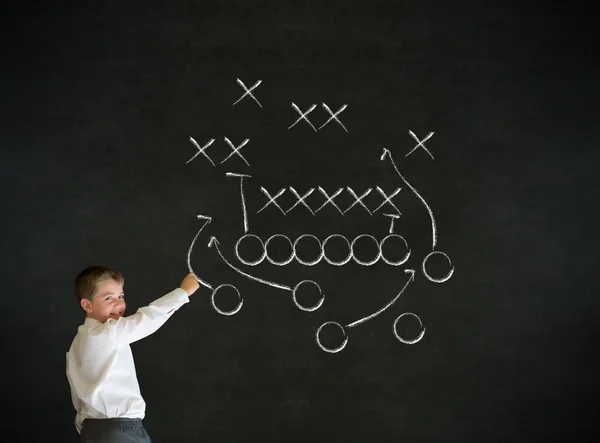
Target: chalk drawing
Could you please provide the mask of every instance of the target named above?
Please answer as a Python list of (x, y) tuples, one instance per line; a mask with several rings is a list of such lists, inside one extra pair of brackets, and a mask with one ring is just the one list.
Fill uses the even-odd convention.
[[(411, 251), (403, 237), (397, 234), (389, 234), (379, 241), (373, 236), (369, 234), (362, 234), (353, 239), (351, 243), (345, 236), (338, 234), (331, 234), (322, 242), (315, 236), (311, 234), (303, 234), (294, 241), (282, 234), (275, 234), (268, 238), (265, 243), (258, 235), (246, 233), (238, 239), (235, 245), (235, 254), (237, 259), (246, 266), (256, 266), (261, 264), (266, 259), (269, 263), (279, 266), (285, 266), (294, 261), (306, 266), (314, 266), (324, 259), (329, 264), (335, 266), (343, 266), (352, 260), (356, 263), (363, 266), (372, 266), (380, 260), (391, 266), (401, 266), (409, 259)], [(279, 238), (283, 239), (290, 245), (291, 255), (283, 260), (277, 261), (269, 257), (267, 248), (270, 242), (275, 238)], [(299, 258), (297, 252), (297, 246), (302, 238), (309, 238), (315, 241), (319, 247), (319, 255), (314, 259), (309, 261)], [(385, 257), (383, 251), (383, 245), (391, 238), (399, 239), (404, 245), (406, 252), (403, 258), (397, 261), (390, 260)], [(354, 250), (356, 242), (362, 238), (366, 238), (376, 245), (377, 251), (376, 255), (370, 260), (362, 260), (357, 258)], [(260, 257), (255, 260), (248, 260), (243, 258), (239, 251), (240, 244), (246, 239), (254, 239), (260, 243), (262, 250)], [(348, 253), (344, 259), (336, 261), (330, 258), (326, 254), (326, 247), (328, 242), (336, 238), (340, 239), (347, 245)]]
[[(206, 150), (214, 143), (215, 139), (211, 138), (202, 148), (194, 138), (190, 136), (189, 139), (191, 143), (195, 146), (198, 151), (185, 163), (187, 164), (194, 160), (199, 154), (201, 154), (208, 159), (213, 166), (216, 166), (211, 157), (207, 154)], [(232, 152), (225, 158), (221, 162), (221, 164), (230, 159), (233, 155), (237, 155), (239, 157), (245, 162), (247, 166), (250, 166), (248, 162), (245, 157), (240, 153), (241, 149), (250, 141), (247, 137), (240, 145), (236, 146), (230, 141), (228, 137), (224, 137), (224, 141), (230, 148)]]
[(335, 197), (336, 197), (340, 194), (341, 194), (344, 189), (345, 188), (340, 188), (336, 191), (330, 196), (327, 193), (323, 188), (319, 186), (318, 189), (325, 197), (326, 201), (316, 210), (313, 212), (315, 213), (319, 211), (328, 204), (330, 204), (336, 208), (340, 213), (342, 215), (344, 215), (344, 211), (341, 210), (334, 201)]
[(296, 207), (299, 204), (301, 204), (308, 209), (311, 214), (314, 215), (314, 213), (309, 205), (305, 202), (306, 198), (312, 194), (314, 190), (314, 188), (310, 188), (308, 192), (307, 192), (302, 196), (300, 196), (298, 192), (292, 187), (289, 187), (289, 188), (291, 192), (297, 199), (297, 200), (286, 212), (286, 214)]
[(212, 218), (202, 215), (198, 215), (197, 218), (205, 221), (195, 236), (188, 250), (187, 259), (187, 264), (189, 272), (193, 272), (196, 279), (198, 283), (212, 290), (214, 288), (210, 284), (199, 278), (195, 272), (192, 268), (191, 263), (191, 256), (192, 250), (197, 239), (200, 234), (205, 227), (211, 222)]
[(386, 204), (388, 204), (393, 207), (398, 215), (401, 215), (401, 213), (391, 200), (394, 196), (395, 196), (400, 192), (401, 188), (397, 188), (393, 193), (388, 196), (383, 190), (383, 189), (378, 186), (377, 185), (376, 190), (382, 195), (383, 199), (383, 202), (372, 212), (374, 213)]
[[(266, 258), (267, 252), (265, 245), (261, 238), (256, 235), (247, 233), (240, 237), (237, 241), (235, 245), (235, 254), (238, 260), (244, 264), (248, 266), (255, 266), (261, 264), (264, 260)], [(242, 258), (239, 252), (239, 246), (242, 241), (247, 238), (253, 238), (257, 240), (261, 245), (262, 253), (260, 257), (256, 260), (252, 261), (246, 260)]]
[(208, 147), (212, 145), (215, 140), (216, 139), (211, 139), (202, 147), (199, 146), (199, 145), (194, 138), (190, 137), (189, 138), (189, 139), (195, 146), (198, 150), (198, 152), (191, 158), (185, 163), (189, 163), (196, 158), (199, 154), (203, 154), (211, 163), (214, 167), (215, 166), (214, 162), (212, 160), (205, 151)]
[(219, 243), (217, 239), (213, 236), (210, 240), (208, 246), (210, 247), (214, 247), (217, 251), (222, 260), (231, 268), (240, 274), (249, 279), (254, 280), (263, 284), (288, 291), (292, 291), (292, 288), (286, 285), (269, 281), (268, 280), (259, 278), (246, 273), (233, 265), (224, 257), (219, 248)]
[[(305, 311), (310, 312), (314, 311), (320, 308), (324, 301), (324, 296), (319, 285), (315, 282), (311, 280), (303, 280), (297, 284), (294, 288), (292, 298), (295, 305), (300, 309)], [(300, 304), (297, 300), (297, 292), (301, 285), (305, 285), (310, 284), (316, 286), (320, 296), (319, 301), (315, 305), (311, 306), (304, 306)]]
[[(436, 283), (443, 283), (449, 280), (452, 276), (454, 272), (454, 268), (449, 257), (445, 253), (438, 251), (433, 251), (427, 255), (424, 259), (422, 263), (422, 272), (425, 277), (429, 280)], [(426, 270), (426, 264), (430, 257), (435, 255), (441, 255), (447, 260), (449, 264), (450, 270), (446, 276), (439, 278), (435, 278), (430, 276)]]
[(346, 109), (348, 105), (346, 104), (342, 105), (334, 114), (331, 110), (325, 103), (322, 103), (323, 108), (327, 111), (330, 115), (329, 119), (318, 128), (320, 129), (322, 128), (330, 122), (334, 120), (341, 125), (343, 129), (347, 132), (348, 132), (347, 128), (343, 125), (343, 123), (339, 120), (337, 116)]
[(280, 189), (276, 194), (272, 197), (267, 190), (263, 187), (260, 187), (261, 191), (266, 195), (269, 201), (261, 208), (256, 212), (259, 213), (265, 209), (269, 204), (273, 204), (276, 207), (281, 211), (283, 215), (286, 215), (286, 211), (283, 210), (276, 201), (286, 190), (285, 188)]
[[(322, 324), (317, 330), (315, 334), (316, 343), (323, 351), (331, 353), (337, 353), (344, 349), (348, 341), (346, 330), (364, 323), (379, 315), (393, 305), (399, 298), (414, 279), (415, 271), (412, 269), (406, 269), (404, 272), (411, 275), (410, 276), (407, 282), (397, 295), (389, 302), (379, 310), (369, 315), (344, 326), (337, 322), (329, 321)], [(343, 334), (343, 338), (342, 343), (338, 346), (333, 348), (325, 346), (321, 342), (320, 335), (323, 329), (326, 325), (334, 325), (341, 329)]]
[(237, 80), (236, 78), (237, 83), (245, 90), (244, 94), (235, 102), (232, 104), (234, 105), (236, 104), (248, 95), (262, 108), (261, 104), (252, 93), (251, 91), (255, 89), (261, 84), (262, 80), (258, 80), (251, 88), (247, 88), (243, 82), (238, 78)]
[(406, 157), (416, 150), (416, 149), (420, 147), (427, 152), (432, 159), (434, 159), (434, 158), (430, 151), (425, 147), (424, 142), (426, 141), (433, 136), (434, 132), (429, 132), (429, 133), (423, 140), (419, 140), (415, 134), (410, 130), (409, 129), (409, 134), (416, 140), (418, 144), (409, 152), (404, 156)]
[(243, 178), (246, 177), (250, 178), (252, 176), (244, 174), (227, 172), (226, 175), (228, 177), (240, 177), (240, 194), (243, 217), (244, 232), (247, 233), (249, 230), (249, 225), (243, 188)]
[(359, 198), (357, 195), (350, 187), (347, 187), (347, 191), (353, 196), (355, 200), (344, 212), (345, 213), (348, 211), (358, 203), (359, 204), (371, 215), (372, 215), (372, 213), (368, 208), (362, 201), (365, 197), (371, 193), (372, 189), (371, 188), (367, 189)]
[(316, 108), (316, 104), (312, 104), (308, 109), (307, 111), (303, 113), (298, 107), (295, 103), (292, 102), (291, 105), (300, 115), (300, 117), (291, 125), (287, 128), (289, 130), (299, 122), (302, 120), (306, 121), (311, 127), (314, 131), (318, 131), (317, 130), (306, 116)]
[[(420, 318), (416, 314), (408, 312), (405, 312), (396, 318), (393, 324), (393, 332), (398, 340), (405, 344), (414, 344), (420, 341), (423, 337), (425, 333), (425, 328)], [(397, 331), (397, 325), (400, 319), (406, 316), (411, 316), (416, 318), (419, 322), (421, 329), (421, 331), (417, 337), (413, 339), (406, 339), (400, 336)]]
[[(300, 116), (287, 128), (289, 130), (303, 120), (307, 122), (315, 132), (317, 129), (308, 118), (307, 116), (316, 108), (316, 104), (312, 104), (304, 113), (294, 102), (290, 102), (292, 107)], [(322, 102), (322, 106), (330, 116), (318, 129), (320, 130), (330, 122), (335, 121), (347, 132), (348, 131), (344, 124), (340, 120), (337, 115), (341, 114), (347, 107), (347, 104), (342, 105), (335, 113), (331, 111), (327, 104), (323, 103)]]
[[(333, 194), (329, 195), (327, 191), (319, 185), (316, 189), (325, 197), (325, 200), (315, 211), (306, 200), (315, 190), (315, 188), (309, 188), (302, 196), (295, 188), (291, 186), (287, 188), (281, 188), (274, 196), (262, 186), (260, 189), (267, 198), (267, 203), (262, 206), (256, 213), (260, 213), (270, 205), (276, 206), (283, 215), (287, 215), (290, 211), (300, 205), (304, 206), (313, 216), (327, 205), (333, 206), (341, 215), (345, 215), (348, 211), (356, 206), (361, 207), (370, 215), (382, 208), (386, 204), (390, 206), (400, 215), (400, 211), (391, 199), (400, 192), (401, 188), (396, 188), (396, 190), (389, 195), (379, 186), (375, 188), (381, 195), (383, 200), (374, 210), (370, 210), (368, 206), (365, 204), (364, 200), (373, 190), (373, 188), (366, 189), (360, 196), (349, 186), (337, 189)], [(286, 211), (277, 203), (277, 199), (281, 197), (288, 189), (294, 196), (296, 200)], [(344, 192), (345, 190), (354, 200), (346, 209), (342, 210), (336, 203), (334, 199)]]
[(401, 214), (397, 213), (399, 214), (384, 214), (384, 216), (390, 217), (390, 226), (389, 231), (390, 235), (393, 231), (394, 229), (394, 220), (400, 217)]
[(224, 137), (225, 142), (231, 147), (232, 151), (221, 163), (223, 163), (226, 161), (235, 154), (236, 154), (249, 166), (250, 166), (246, 159), (245, 158), (240, 152), (241, 148), (243, 148), (249, 141), (249, 139), (245, 139), (241, 144), (236, 147), (233, 144), (227, 137)]
[[(269, 280), (251, 275), (243, 271), (236, 267), (227, 260), (222, 253), (219, 247), (219, 242), (215, 236), (212, 236), (207, 247), (214, 247), (222, 260), (232, 269), (241, 275), (249, 279), (271, 287), (287, 291), (292, 293), (292, 300), (299, 309), (306, 311), (311, 312), (319, 308), (322, 304), (325, 297), (319, 285), (315, 282), (311, 280), (302, 280), (293, 288), (287, 285), (270, 281)], [(302, 306), (297, 300), (296, 293), (300, 285), (310, 283), (317, 287), (320, 297), (319, 301), (314, 306)], [(240, 303), (234, 313), (238, 311), (241, 307), (242, 300), (240, 296)], [(219, 313), (223, 313), (221, 311), (217, 310)], [(247, 234), (251, 236), (253, 234)]]
[[(244, 179), (250, 179), (251, 175), (232, 172), (227, 172), (224, 176), (240, 179), (240, 196), (243, 221), (243, 235), (237, 239), (233, 248), (235, 257), (244, 266), (255, 267), (266, 262), (274, 266), (283, 267), (295, 262), (306, 267), (312, 267), (324, 261), (331, 266), (344, 266), (352, 261), (361, 266), (369, 267), (381, 262), (389, 266), (396, 267), (406, 265), (411, 256), (411, 251), (404, 237), (395, 232), (395, 222), (402, 214), (394, 199), (404, 188), (396, 187), (390, 194), (378, 185), (357, 193), (350, 185), (338, 187), (332, 194), (319, 185), (299, 190), (292, 186), (284, 187), (273, 193), (262, 186), (258, 187), (268, 201), (255, 212), (258, 214), (270, 208), (285, 216), (294, 210), (306, 211), (315, 216), (328, 206), (332, 207), (343, 217), (352, 209), (363, 210), (372, 216), (378, 211), (390, 221), (388, 233), (379, 239), (374, 235), (363, 233), (350, 240), (339, 233), (332, 233), (322, 240), (310, 233), (304, 233), (294, 240), (282, 233), (275, 233), (264, 239), (250, 231), (248, 208), (245, 194)], [(325, 296), (319, 284), (313, 280), (303, 279), (293, 286), (253, 275), (230, 262), (223, 253), (216, 236), (211, 234), (207, 249), (216, 252), (221, 260), (233, 271), (251, 281), (289, 293), (295, 306), (302, 311), (313, 312), (323, 305)], [(447, 282), (453, 275), (455, 269), (448, 255), (436, 249), (438, 238), (435, 216), (428, 203), (400, 172), (389, 149), (384, 148), (380, 160), (388, 159), (401, 180), (416, 197), (427, 211), (431, 224), (431, 251), (421, 260), (420, 269), (426, 280), (439, 284)], [(415, 279), (416, 270), (409, 266), (404, 272), (409, 278), (392, 299), (376, 311), (346, 324), (335, 321), (326, 321), (316, 329), (315, 340), (319, 348), (328, 353), (337, 353), (344, 349), (348, 342), (348, 330), (374, 319), (392, 307), (402, 296)], [(231, 316), (239, 312), (244, 302), (241, 293), (236, 286), (224, 282), (216, 286), (199, 277), (192, 267), (191, 262), (192, 251), (200, 235), (213, 219), (204, 215), (197, 215), (204, 222), (194, 237), (187, 253), (187, 266), (201, 285), (212, 291), (210, 301), (216, 312), (222, 315)], [(416, 344), (423, 339), (426, 330), (419, 316), (411, 312), (404, 312), (397, 316), (392, 324), (393, 334), (399, 342), (408, 345)], [(317, 104), (311, 104), (304, 112), (292, 101), (291, 106), (299, 116), (287, 129), (291, 129), (303, 121), (316, 132), (334, 121), (347, 132), (349, 131), (339, 118), (349, 105), (344, 104), (334, 113), (324, 101), (321, 105), (330, 116), (317, 129), (308, 117), (316, 108)], [(245, 138), (237, 147), (227, 136), (224, 141), (231, 151), (221, 162), (222, 164), (236, 155), (249, 167), (251, 165), (241, 152), (251, 139)], [(238, 301), (234, 309), (224, 310), (217, 305), (217, 294), (224, 290), (234, 291)], [(420, 330), (416, 337), (405, 337), (398, 333), (399, 323), (411, 318), (418, 320)], [(216, 166), (206, 150), (216, 141), (212, 137), (202, 146), (192, 137), (188, 138), (198, 151), (185, 163), (190, 163), (200, 155)], [(408, 130), (409, 136), (418, 143), (403, 157), (407, 157), (418, 149), (424, 150), (431, 158), (436, 160), (425, 144), (435, 133), (430, 131), (423, 139), (419, 139), (412, 130)], [(290, 252), (286, 257), (275, 259), (269, 255), (269, 246), (273, 241), (282, 242), (288, 245)], [(257, 257), (251, 259), (243, 258), (240, 249), (242, 244), (249, 241), (258, 242), (261, 249)], [(342, 258), (333, 259), (327, 252), (328, 244), (335, 241), (346, 245), (347, 251)], [(246, 97), (252, 98), (262, 109), (261, 104), (253, 93), (263, 80), (259, 80), (249, 89), (238, 77), (237, 82), (245, 91), (234, 105)], [(339, 342), (333, 346), (323, 344), (322, 335), (324, 329), (338, 330), (341, 334)], [(446, 262), (448, 270), (443, 276), (433, 275), (441, 271), (431, 271), (430, 260), (435, 257)], [(300, 244), (313, 243), (318, 248), (313, 257), (299, 257), (298, 250)], [(357, 243), (373, 245), (376, 251), (367, 257), (357, 257)], [(299, 301), (299, 290), (317, 293), (317, 301), (308, 305)], [(352, 198), (352, 202), (343, 210), (335, 199), (345, 192)], [(288, 191), (296, 200), (285, 209), (278, 200)], [(375, 207), (370, 207), (366, 202), (374, 189), (381, 199)], [(396, 252), (394, 259), (385, 256), (384, 248)], [(321, 201), (317, 207), (311, 202), (316, 194)], [(401, 258), (396, 256), (401, 250)]]
[[(222, 284), (215, 288), (211, 295), (211, 304), (218, 313), (222, 315), (231, 316), (237, 313), (241, 308), (243, 304), (243, 300), (239, 291), (234, 285), (228, 284)], [(239, 302), (235, 308), (229, 311), (223, 310), (218, 307), (215, 300), (217, 292), (222, 289), (228, 287), (232, 288), (236, 291)]]
[[(305, 266), (313, 266), (317, 264), (321, 261), (324, 256), (324, 250), (322, 244), (319, 239), (315, 236), (311, 234), (303, 234), (294, 241), (293, 246), (293, 253), (295, 258), (297, 262)], [(312, 261), (308, 261), (300, 259), (298, 255), (297, 250), (298, 244), (302, 238), (307, 238), (312, 239), (317, 242), (320, 252), (316, 259)]]
[(387, 149), (384, 148), (383, 153), (380, 159), (383, 161), (385, 158), (389, 158), (395, 170), (402, 180), (411, 190), (421, 202), (424, 206), (428, 212), (431, 221), (432, 237), (432, 250), (435, 249), (436, 244), (437, 240), (437, 233), (435, 220), (434, 215), (431, 209), (425, 200), (421, 196), (414, 187), (409, 184), (406, 180), (400, 173), (398, 169), (393, 160), (391, 152)]

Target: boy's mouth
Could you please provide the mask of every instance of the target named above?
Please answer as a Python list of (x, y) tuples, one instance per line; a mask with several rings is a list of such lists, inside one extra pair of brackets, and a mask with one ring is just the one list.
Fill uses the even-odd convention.
[(114, 318), (118, 318), (118, 317), (122, 316), (122, 311), (118, 312), (112, 312), (111, 311), (110, 316)]

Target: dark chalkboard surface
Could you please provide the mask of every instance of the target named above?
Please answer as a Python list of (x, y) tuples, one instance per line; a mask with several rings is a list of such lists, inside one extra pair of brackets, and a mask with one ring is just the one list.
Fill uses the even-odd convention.
[(324, 1), (300, 2), (82, 2), (21, 2), (2, 13), (2, 154), (3, 260), (3, 441), (78, 441), (65, 371), (65, 354), (83, 317), (71, 287), (76, 273), (93, 263), (115, 267), (125, 275), (129, 314), (175, 288), (191, 268), (202, 282), (200, 290), (159, 331), (132, 346), (143, 396), (147, 402), (145, 425), (154, 442), (399, 442), (578, 441), (597, 426), (599, 307), (595, 270), (597, 262), (598, 69), (595, 27), (589, 12), (573, 4), (560, 9), (541, 2)]

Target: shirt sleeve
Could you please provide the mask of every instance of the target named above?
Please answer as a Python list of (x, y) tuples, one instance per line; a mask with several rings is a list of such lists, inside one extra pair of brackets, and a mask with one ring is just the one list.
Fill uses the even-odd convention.
[[(74, 408), (77, 414), (81, 409), (82, 401), (77, 395), (74, 388), (72, 380), (69, 373), (69, 355), (67, 352), (66, 357), (66, 373), (68, 381), (71, 394), (71, 398)], [(77, 415), (75, 417), (75, 427), (80, 434), (80, 429), (77, 425)]]
[(186, 291), (180, 288), (178, 288), (173, 291), (154, 301), (147, 306), (138, 309), (136, 313), (130, 316), (122, 317), (117, 320), (109, 318), (106, 322), (111, 336), (116, 343), (132, 343), (152, 334), (164, 324), (170, 317), (172, 313), (184, 304), (189, 302), (189, 297)]

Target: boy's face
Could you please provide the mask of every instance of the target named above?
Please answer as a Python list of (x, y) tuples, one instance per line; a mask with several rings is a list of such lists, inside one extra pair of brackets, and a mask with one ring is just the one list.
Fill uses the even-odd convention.
[(118, 319), (124, 314), (126, 306), (124, 295), (123, 286), (114, 280), (108, 279), (97, 284), (96, 292), (91, 302), (86, 299), (81, 299), (81, 306), (86, 312), (86, 316), (93, 318), (104, 324), (109, 318)]

